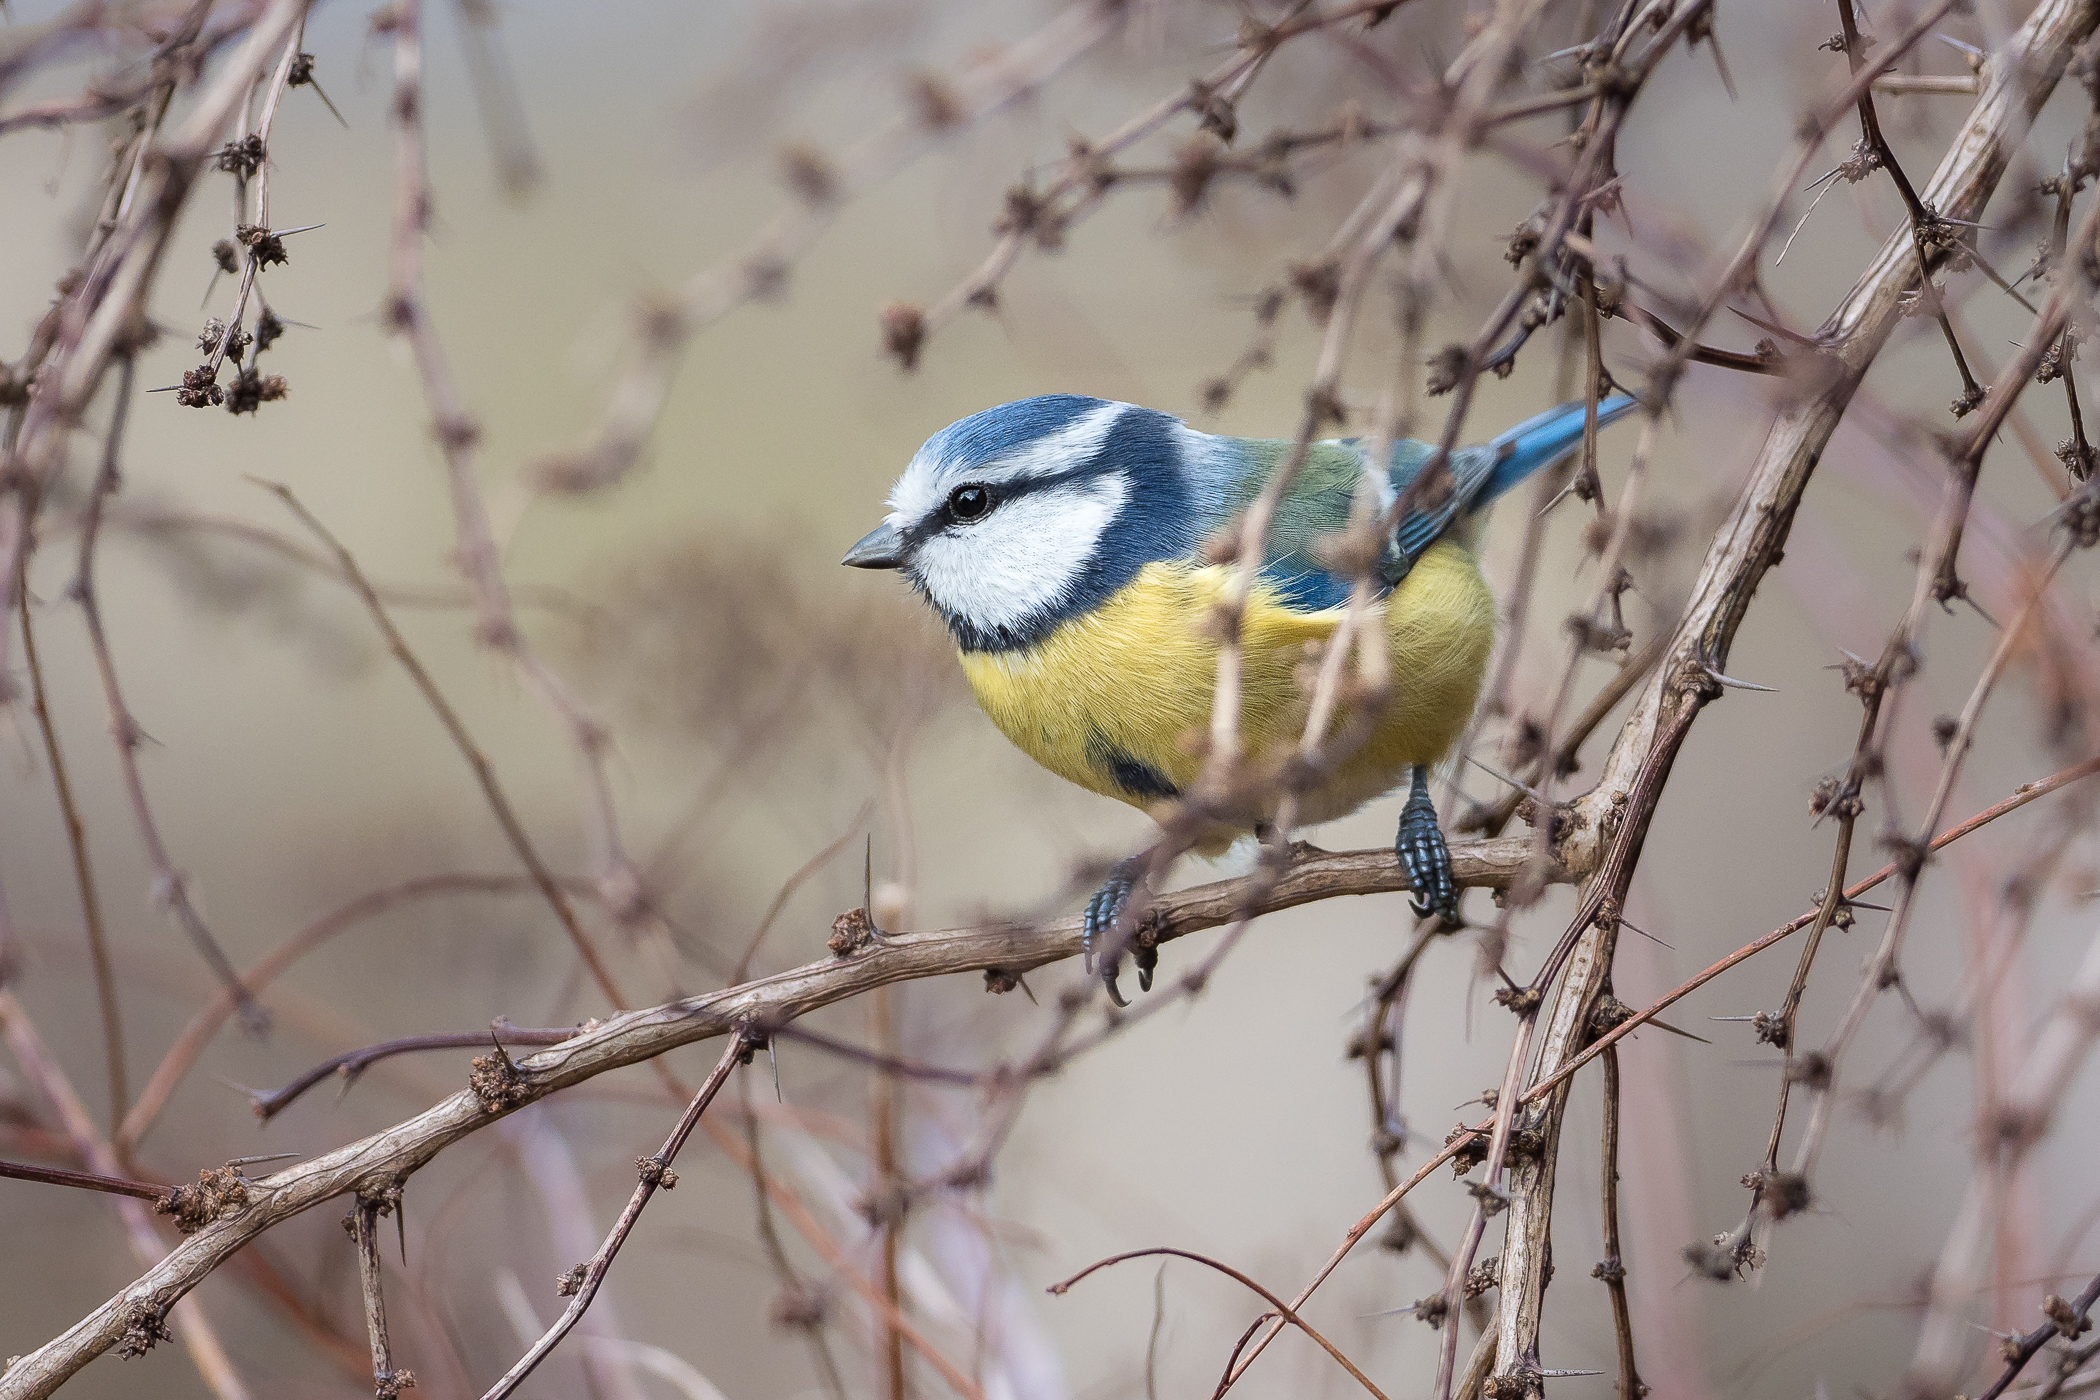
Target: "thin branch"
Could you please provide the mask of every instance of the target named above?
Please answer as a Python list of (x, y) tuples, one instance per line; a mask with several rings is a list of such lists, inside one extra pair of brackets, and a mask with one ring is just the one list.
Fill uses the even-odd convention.
[(153, 900), (171, 911), (177, 923), (236, 1002), (244, 1028), (259, 1035), (267, 1029), (270, 1018), (244, 985), (190, 896), (188, 876), (175, 867), (148, 798), (137, 758), (144, 735), (126, 703), (117, 675), (95, 583), (95, 563), (103, 503), (119, 488), (121, 447), (136, 380), (134, 356), (122, 357), (115, 409), (106, 434), (100, 469), (93, 483), (80, 536), (77, 569), (70, 593), (81, 607), (109, 715), (111, 730), (126, 793), (153, 875)]
[(494, 767), (469, 734), (463, 722), (393, 622), (385, 606), (346, 546), (281, 483), (257, 482), (278, 497), (334, 557), (344, 579), (361, 600), (388, 647), (430, 707), (472, 772), (487, 804), (515, 854), (562, 925), (600, 991), (616, 1009), (628, 1004), (614, 977), (583, 928), (565, 891), (541, 858), (495, 774)]
[[(2087, 1329), (2092, 1309), (2100, 1299), (2100, 1276), (2096, 1276), (2074, 1302), (2044, 1323), (2008, 1344), (2011, 1354), (2001, 1375), (1975, 1400), (1998, 1400), (2039, 1352), (2051, 1341), (2059, 1337), (2074, 1338)], [(2061, 1298), (2052, 1298), (2051, 1302), (2062, 1303)], [(2047, 1309), (2054, 1315), (2058, 1309)]]
[(348, 1222), (352, 1229), (371, 1351), (375, 1400), (397, 1400), (402, 1390), (416, 1386), (414, 1372), (396, 1368), (385, 1314), (377, 1222), (380, 1216), (401, 1209), (400, 1190), (398, 1185), (390, 1190), (358, 1194)]
[[(865, 949), (711, 994), (612, 1017), (595, 1028), (521, 1061), (493, 1063), (479, 1081), (482, 1091), (464, 1090), (400, 1124), (253, 1183), (245, 1211), (208, 1225), (79, 1323), (0, 1375), (0, 1400), (39, 1398), (124, 1337), (128, 1310), (141, 1300), (181, 1296), (251, 1240), (276, 1224), (371, 1180), (399, 1178), (516, 1107), (615, 1068), (652, 1059), (677, 1046), (729, 1033), (740, 1024), (770, 1025), (852, 997), (878, 984), (967, 971), (1022, 972), (1081, 952), (1080, 919), (1072, 918), (1033, 928), (1007, 926), (893, 935)], [(1333, 854), (1297, 847), (1290, 868), (1257, 904), (1264, 913), (1346, 893), (1400, 892), (1408, 887), (1390, 848)], [(1245, 880), (1231, 880), (1163, 896), (1153, 907), (1161, 941), (1229, 923), (1245, 913)], [(1528, 839), (1454, 843), (1451, 854), (1462, 884), (1504, 883), (1525, 871), (1531, 854)], [(948, 1374), (936, 1349), (913, 1340), (930, 1362)], [(749, 1159), (732, 1135), (733, 1157), (748, 1168)], [(966, 1394), (975, 1390), (959, 1371), (951, 1380)], [(792, 1200), (781, 1187), (775, 1201)]]
[(1323, 1349), (1369, 1393), (1380, 1400), (1387, 1400), (1383, 1392), (1333, 1344), (1272, 1292), (1239, 1270), (1194, 1252), (1170, 1247), (1155, 1247), (1120, 1253), (1092, 1264), (1066, 1279), (1048, 1286), (1047, 1292), (1060, 1296), (1092, 1273), (1134, 1258), (1165, 1256), (1187, 1259), (1226, 1275), (1261, 1297), (1283, 1322), (1297, 1327)]
[(170, 1188), (164, 1185), (130, 1179), (8, 1161), (0, 1161), (0, 1178), (30, 1181), (120, 1195), (157, 1202), (167, 1199)]
[(1642, 1400), (1650, 1388), (1641, 1381), (1636, 1359), (1631, 1313), (1625, 1285), (1626, 1271), (1620, 1228), (1619, 1151), (1622, 1106), (1620, 1070), (1616, 1050), (1605, 1054), (1601, 1190), (1602, 1194), (1604, 1259), (1591, 1273), (1605, 1283), (1611, 1300), (1619, 1367), (1617, 1389), (1619, 1400)]
[[(243, 983), (260, 993), (300, 959), (344, 931), (403, 904), (441, 895), (468, 893), (494, 895), (537, 892), (526, 876), (461, 874), (421, 876), (362, 894), (310, 921), (248, 970)], [(129, 1155), (137, 1146), (216, 1033), (235, 1010), (231, 997), (223, 990), (193, 1016), (174, 1040), (118, 1128), (114, 1143), (120, 1155)], [(566, 884), (587, 889), (585, 882), (571, 879)]]
[(501, 1047), (505, 1044), (541, 1046), (559, 1044), (578, 1033), (577, 1028), (527, 1029), (500, 1023), (490, 1031), (431, 1034), (403, 1037), (348, 1051), (320, 1062), (275, 1091), (249, 1091), (250, 1104), (258, 1120), (268, 1122), (315, 1086), (331, 1078), (341, 1079), (345, 1092), (371, 1064), (399, 1055), (442, 1049)]
[[(1541, 1097), (1686, 995), (1716, 977), (1815, 922), (1819, 916), (1820, 906), (1743, 946), (1691, 978), (1585, 1047), (1581, 1054), (1532, 1087), (1526, 1095), (1527, 1100)], [(1930, 849), (1936, 852), (2002, 816), (2080, 780), (2100, 774), (2100, 758), (2094, 758), (2017, 789), (2014, 794), (1934, 837)], [(1899, 864), (1891, 863), (1842, 891), (1844, 901), (1851, 902), (1898, 874)]]
[[(134, 1355), (170, 1338), (168, 1320), (172, 1317), (176, 1333), (204, 1382), (220, 1400), (248, 1400), (250, 1394), (199, 1299), (172, 1295), (165, 1297), (142, 1296), (131, 1301), (114, 1320), (114, 1332), (106, 1346), (121, 1344)], [(119, 1179), (120, 1169), (112, 1151), (97, 1133), (88, 1112), (14, 993), (0, 988), (0, 1033), (20, 1070), (58, 1120), (67, 1139), (96, 1176)], [(134, 1257), (149, 1271), (167, 1265), (166, 1250), (146, 1208), (125, 1192), (112, 1201)], [(0, 1373), (0, 1394), (15, 1383), (15, 1369)]]
[(632, 1231), (640, 1214), (658, 1188), (671, 1189), (679, 1179), (670, 1166), (730, 1073), (757, 1045), (740, 1029), (732, 1034), (724, 1054), (697, 1092), (657, 1154), (637, 1161), (640, 1180), (629, 1202), (593, 1258), (573, 1273), (572, 1300), (560, 1319), (484, 1395), (482, 1400), (505, 1400), (575, 1326), (596, 1295), (616, 1255)]
[[(1362, 1238), (1433, 1172), (1464, 1150), (1478, 1148), (1492, 1127), (1492, 1119), (1454, 1131), (1441, 1150), (1425, 1161), (1410, 1178), (1394, 1187), (1346, 1233), (1340, 1245), (1291, 1304), (1292, 1310), (1300, 1310)], [(1213, 1400), (1223, 1396), (1287, 1324), (1280, 1316), (1263, 1325), (1260, 1334), (1229, 1364), (1214, 1393)]]
[(130, 1100), (123, 1030), (114, 969), (89, 855), (85, 823), (77, 804), (49, 705), (25, 583), (18, 582), (17, 600), (25, 663), (31, 679), (32, 706), (36, 717), (67, 837), (95, 983), (102, 1030), (112, 1135)]

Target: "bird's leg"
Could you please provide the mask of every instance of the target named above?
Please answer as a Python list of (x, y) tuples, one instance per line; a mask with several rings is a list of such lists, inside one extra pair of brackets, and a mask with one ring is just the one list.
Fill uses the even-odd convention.
[[(1121, 949), (1111, 943), (1118, 921), (1144, 874), (1150, 856), (1144, 852), (1118, 861), (1090, 900), (1082, 920), (1082, 947), (1087, 971), (1095, 971), (1095, 950), (1101, 950), (1100, 975), (1112, 1001), (1120, 1007), (1129, 1004), (1119, 991), (1118, 977)], [(1150, 991), (1158, 956), (1155, 948), (1139, 945), (1133, 951), (1142, 990)]]
[(1418, 918), (1436, 914), (1453, 923), (1458, 922), (1458, 887), (1446, 839), (1441, 830), (1430, 794), (1427, 767), (1418, 765), (1412, 769), (1410, 794), (1400, 816), (1395, 846), (1397, 856), (1413, 891), (1412, 908)]

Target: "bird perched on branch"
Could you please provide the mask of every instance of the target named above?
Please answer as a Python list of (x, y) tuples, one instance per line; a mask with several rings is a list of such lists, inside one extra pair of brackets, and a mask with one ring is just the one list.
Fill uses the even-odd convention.
[[(930, 437), (890, 492), (888, 519), (846, 553), (845, 565), (901, 571), (947, 623), (981, 709), (1023, 752), (1080, 787), (1153, 811), (1192, 849), (1214, 856), (1245, 832), (1266, 830), (1286, 786), (1295, 789), (1295, 823), (1317, 825), (1409, 783), (1395, 845), (1419, 914), (1457, 918), (1458, 889), (1427, 778), (1468, 724), (1493, 642), (1496, 606), (1471, 550), (1481, 521), (1493, 500), (1581, 445), (1587, 406), (1575, 402), (1537, 415), (1480, 446), (1459, 448), (1427, 479), (1433, 447), (1410, 439), (1393, 444), (1385, 468), (1372, 471), (1361, 439), (1313, 442), (1277, 505), (1236, 631), (1243, 652), (1237, 728), (1243, 773), (1267, 778), (1196, 787), (1216, 689), (1221, 640), (1231, 620), (1238, 520), (1292, 453), (1292, 442), (1207, 435), (1162, 412), (1082, 396), (1052, 395), (1013, 402), (967, 417)], [(1300, 667), (1341, 625), (1357, 577), (1367, 579), (1381, 624), (1386, 680), (1342, 699), (1328, 734), (1349, 739), (1310, 771), (1285, 768), (1303, 736), (1310, 704)], [(1144, 854), (1120, 862), (1090, 902), (1082, 925), (1088, 957), (1102, 947), (1101, 975), (1118, 1004), (1116, 949), (1103, 946), (1147, 868)], [(1597, 422), (1610, 423), (1636, 405), (1617, 395), (1598, 404)], [(1345, 546), (1359, 489), (1370, 509), (1357, 513), (1359, 549)], [(1156, 952), (1137, 948), (1141, 986), (1149, 989)]]

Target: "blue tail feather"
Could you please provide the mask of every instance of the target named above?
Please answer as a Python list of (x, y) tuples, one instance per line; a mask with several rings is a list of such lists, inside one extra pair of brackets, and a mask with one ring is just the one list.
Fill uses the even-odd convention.
[[(1498, 461), (1474, 501), (1478, 509), (1540, 470), (1557, 462), (1581, 444), (1587, 407), (1579, 400), (1547, 410), (1497, 435), (1488, 446), (1496, 451)], [(1637, 400), (1623, 395), (1613, 395), (1599, 401), (1597, 419), (1600, 428), (1638, 407)]]

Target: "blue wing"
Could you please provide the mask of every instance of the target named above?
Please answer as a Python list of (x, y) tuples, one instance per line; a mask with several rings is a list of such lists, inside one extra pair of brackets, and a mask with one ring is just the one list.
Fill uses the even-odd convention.
[[(1450, 490), (1412, 510), (1398, 523), (1380, 572), (1388, 588), (1403, 579), (1423, 553), (1459, 521), (1480, 511), (1532, 474), (1561, 460), (1580, 445), (1586, 408), (1580, 401), (1545, 411), (1480, 445), (1457, 449), (1450, 457)], [(1304, 462), (1290, 494), (1278, 505), (1261, 576), (1284, 605), (1304, 612), (1345, 605), (1353, 580), (1327, 570), (1320, 540), (1346, 527), (1364, 462), (1361, 439), (1316, 442)], [(1232, 483), (1211, 505), (1217, 524), (1229, 519), (1253, 497), (1290, 446), (1281, 440), (1213, 439), (1222, 454), (1210, 464), (1217, 478)], [(1432, 445), (1412, 439), (1393, 444), (1387, 470), (1394, 494), (1404, 494), (1433, 455)], [(1598, 424), (1608, 424), (1636, 407), (1634, 399), (1615, 395), (1599, 403)]]
[[(1485, 445), (1456, 449), (1449, 459), (1451, 491), (1435, 504), (1411, 510), (1396, 526), (1388, 572), (1395, 584), (1457, 519), (1486, 509), (1493, 501), (1538, 471), (1559, 462), (1581, 445), (1587, 404), (1576, 401), (1547, 410), (1501, 433)], [(1410, 440), (1395, 444), (1390, 474), (1395, 492), (1404, 494), (1434, 453), (1430, 444)], [(1596, 418), (1600, 428), (1630, 412), (1638, 403), (1630, 397), (1616, 394), (1599, 402)]]

